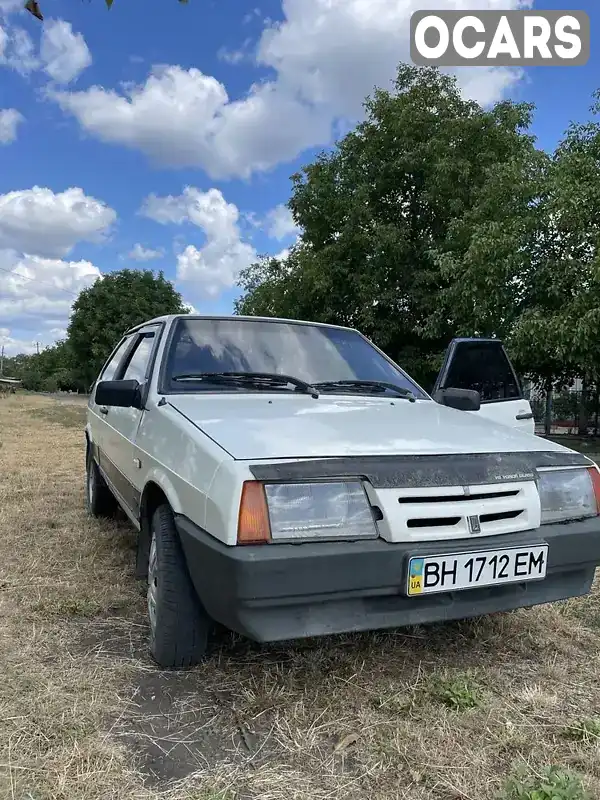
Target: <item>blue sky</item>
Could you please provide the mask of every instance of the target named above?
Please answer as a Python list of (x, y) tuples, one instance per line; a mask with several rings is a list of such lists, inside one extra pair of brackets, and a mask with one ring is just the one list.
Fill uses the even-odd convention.
[[(231, 312), (237, 273), (261, 252), (279, 253), (292, 244), (297, 233), (283, 205), (289, 199), (291, 174), (360, 117), (362, 100), (374, 85), (389, 85), (399, 60), (408, 60), (408, 21), (413, 10), (441, 3), (407, 0), (193, 0), (184, 6), (172, 0), (115, 0), (110, 13), (101, 0), (43, 0), (44, 24), (21, 10), (19, 0), (0, 0), (0, 342), (10, 352), (33, 349), (36, 340), (46, 345), (64, 334), (73, 297), (102, 273), (124, 267), (162, 269), (193, 307), (205, 313)], [(473, 67), (459, 75), (465, 93), (486, 104), (505, 97), (536, 103), (534, 130), (541, 146), (552, 149), (570, 121), (588, 119), (592, 92), (600, 86), (600, 8), (589, 0), (574, 3), (536, 0), (534, 9), (586, 9), (592, 22), (592, 58), (584, 67), (537, 67), (520, 72)], [(519, 7), (519, 0), (472, 0), (471, 7)]]

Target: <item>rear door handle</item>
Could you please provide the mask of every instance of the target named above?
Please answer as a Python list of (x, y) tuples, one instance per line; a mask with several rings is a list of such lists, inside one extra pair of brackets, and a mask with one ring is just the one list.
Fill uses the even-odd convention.
[(109, 408), (106, 406), (100, 406), (99, 408), (99, 412), (104, 415), (108, 414)]
[(534, 418), (534, 414), (532, 413), (523, 413), (521, 414), (517, 414), (515, 418), (517, 421), (521, 421), (530, 420)]

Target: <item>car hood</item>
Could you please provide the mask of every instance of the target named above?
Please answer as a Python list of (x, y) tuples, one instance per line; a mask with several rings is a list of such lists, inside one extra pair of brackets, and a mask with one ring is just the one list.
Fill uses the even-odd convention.
[(457, 411), (428, 400), (411, 403), (403, 399), (356, 396), (320, 396), (317, 400), (305, 395), (249, 394), (171, 395), (169, 403), (236, 459), (244, 460), (377, 455), (448, 454), (547, 451), (567, 451), (562, 446), (490, 421), (473, 412)]

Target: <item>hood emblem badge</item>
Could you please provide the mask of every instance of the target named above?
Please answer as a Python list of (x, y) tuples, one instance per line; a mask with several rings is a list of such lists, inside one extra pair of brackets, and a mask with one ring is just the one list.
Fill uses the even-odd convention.
[(467, 526), (470, 534), (477, 534), (481, 533), (481, 525), (479, 516), (474, 515), (472, 516), (467, 516), (466, 521), (467, 519)]

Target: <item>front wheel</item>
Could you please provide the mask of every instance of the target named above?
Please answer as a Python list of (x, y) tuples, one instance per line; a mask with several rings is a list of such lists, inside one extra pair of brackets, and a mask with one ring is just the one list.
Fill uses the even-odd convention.
[(117, 501), (104, 480), (95, 461), (90, 451), (87, 456), (86, 473), (86, 492), (85, 497), (86, 503), (86, 507), (88, 514), (94, 517), (110, 517), (115, 513), (117, 506)]
[(164, 668), (183, 669), (191, 667), (200, 662), (206, 653), (212, 622), (200, 604), (189, 575), (170, 506), (163, 504), (155, 510), (151, 523), (151, 536), (149, 552), (147, 600), (150, 626), (150, 652), (155, 661)]

